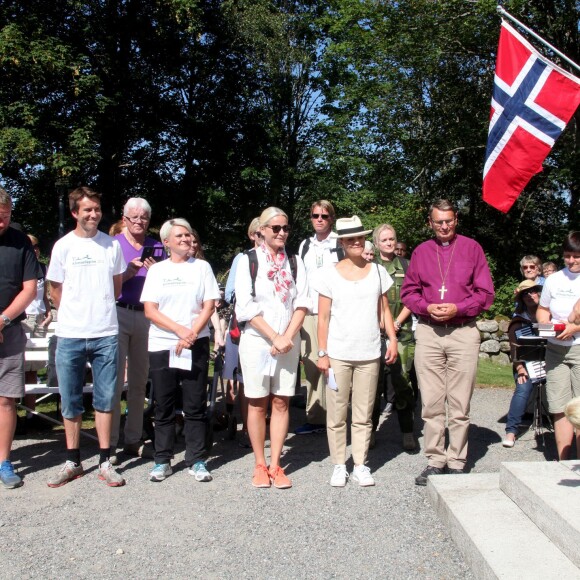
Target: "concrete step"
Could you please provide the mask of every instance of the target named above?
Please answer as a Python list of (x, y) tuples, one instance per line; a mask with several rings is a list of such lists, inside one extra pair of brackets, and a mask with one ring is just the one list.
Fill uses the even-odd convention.
[(500, 473), (500, 488), (534, 523), (574, 564), (580, 568), (580, 461), (569, 462), (552, 462), (540, 463), (518, 462), (502, 463)]
[(544, 580), (580, 579), (580, 571), (557, 547), (522, 511), (516, 504), (501, 491), (499, 484), (500, 475), (496, 474), (442, 475), (429, 477), (427, 490), (430, 501), (477, 578)]

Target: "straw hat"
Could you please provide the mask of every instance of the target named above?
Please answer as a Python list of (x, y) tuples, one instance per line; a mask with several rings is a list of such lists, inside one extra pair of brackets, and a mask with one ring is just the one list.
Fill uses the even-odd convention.
[(518, 295), (525, 291), (529, 290), (534, 289), (539, 292), (543, 291), (542, 290), (542, 285), (538, 284), (533, 280), (526, 279), (520, 283), (516, 289), (515, 293)]
[(343, 238), (363, 236), (370, 234), (373, 230), (364, 230), (359, 217), (355, 215), (350, 218), (341, 218), (336, 221), (336, 230), (339, 238)]

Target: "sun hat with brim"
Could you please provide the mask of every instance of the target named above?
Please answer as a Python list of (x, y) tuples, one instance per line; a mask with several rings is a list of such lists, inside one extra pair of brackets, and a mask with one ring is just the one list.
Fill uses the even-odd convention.
[(363, 236), (370, 234), (373, 230), (364, 230), (359, 217), (355, 215), (350, 218), (341, 218), (336, 221), (336, 231), (338, 235), (338, 238), (343, 238)]
[(541, 293), (542, 289), (542, 285), (535, 282), (535, 281), (527, 279), (521, 282), (516, 289), (516, 294), (518, 295), (525, 291), (528, 291), (534, 289)]

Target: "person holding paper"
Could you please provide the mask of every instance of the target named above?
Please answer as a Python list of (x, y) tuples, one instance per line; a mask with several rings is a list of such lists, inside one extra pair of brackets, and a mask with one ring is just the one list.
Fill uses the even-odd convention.
[[(289, 398), (294, 395), (300, 351), (300, 339), (299, 332), (310, 304), (305, 268), (299, 256), (288, 256), (284, 247), (290, 230), (287, 214), (277, 207), (270, 207), (263, 211), (259, 219), (262, 243), (255, 250), (257, 258), (257, 272), (251, 273), (249, 257), (245, 253), (238, 262), (235, 283), (236, 304), (235, 310), (239, 325), (243, 326), (239, 347), (240, 362), (244, 379), (245, 394), (249, 401), (247, 426), (256, 462), (252, 481), (253, 487), (266, 488), (272, 485), (280, 489), (292, 487), (292, 483), (280, 465), (280, 457), (287, 434), (289, 421)], [(266, 416), (270, 399), (271, 403), (270, 434), (271, 448), (270, 466), (266, 466), (265, 454)], [(295, 277), (291, 261), (295, 261)]]
[[(339, 240), (346, 257), (335, 266), (321, 269), (313, 285), (319, 294), (318, 309), (318, 368), (328, 376), (327, 405), (327, 433), (331, 457), (334, 467), (330, 482), (332, 487), (345, 487), (348, 476), (346, 462), (347, 415), (349, 400), (352, 392), (352, 415), (351, 436), (354, 467), (352, 477), (361, 487), (371, 486), (375, 483), (369, 468), (365, 465), (372, 431), (372, 414), (379, 374), (381, 350), (380, 326), (384, 327), (389, 340), (386, 348), (385, 363), (392, 364), (397, 359), (397, 337), (386, 294), (393, 282), (383, 266), (367, 262), (363, 257), (365, 238), (373, 230), (365, 230), (358, 216), (336, 220), (336, 228)], [(332, 374), (336, 385), (332, 384)]]
[(151, 322), (148, 345), (150, 370), (155, 406), (155, 464), (149, 479), (157, 483), (172, 474), (171, 462), (175, 436), (175, 405), (177, 388), (181, 383), (183, 398), (184, 432), (186, 445), (185, 462), (191, 475), (198, 481), (208, 481), (212, 479), (204, 460), (206, 454), (205, 443), (206, 433), (207, 377), (209, 362), (209, 333), (208, 322), (215, 308), (215, 302), (220, 296), (218, 285), (208, 262), (190, 256), (194, 231), (185, 219), (177, 218), (165, 221), (160, 231), (160, 239), (171, 257), (150, 267), (141, 296), (145, 315)]

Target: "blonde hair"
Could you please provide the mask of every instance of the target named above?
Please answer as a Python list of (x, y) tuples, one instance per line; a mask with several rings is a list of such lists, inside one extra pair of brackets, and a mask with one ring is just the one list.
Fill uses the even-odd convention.
[(27, 234), (27, 235), (31, 242), (33, 246), (37, 246), (39, 245), (39, 241), (37, 237), (32, 234)]
[(260, 219), (256, 216), (250, 223), (248, 227), (247, 234), (249, 238), (257, 232), (260, 227)]
[(259, 218), (259, 226), (262, 227), (266, 226), (272, 219), (278, 216), (284, 216), (288, 221), (288, 215), (284, 211), (276, 207), (272, 206), (265, 209), (262, 213)]
[(171, 231), (174, 226), (179, 226), (183, 227), (188, 230), (189, 233), (193, 235), (193, 230), (191, 226), (188, 221), (182, 218), (175, 218), (166, 221), (162, 226), (159, 233), (160, 239), (163, 243), (170, 236)]
[(391, 224), (385, 223), (377, 226), (374, 230), (372, 236), (374, 244), (378, 246), (380, 236), (383, 231), (388, 229), (388, 230), (392, 231), (396, 242), (397, 242), (397, 236), (395, 228)]
[(580, 397), (575, 397), (569, 401), (565, 407), (564, 412), (569, 422), (573, 425), (576, 430), (580, 429)]

